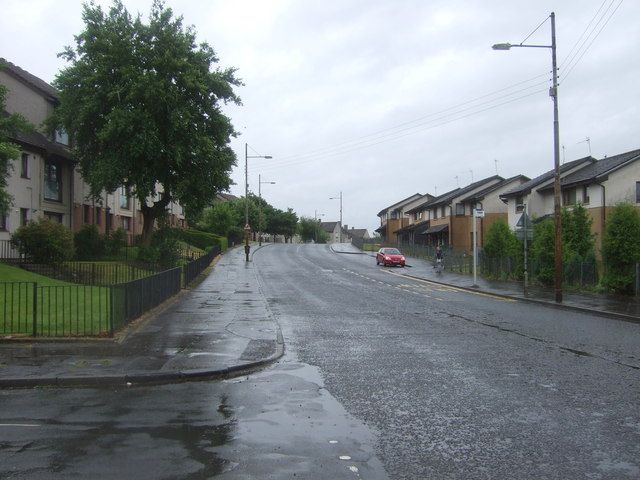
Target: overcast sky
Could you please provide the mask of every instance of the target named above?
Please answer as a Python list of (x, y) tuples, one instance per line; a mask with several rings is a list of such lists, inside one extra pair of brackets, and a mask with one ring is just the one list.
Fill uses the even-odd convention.
[[(504, 0), (255, 0), (169, 0), (165, 3), (197, 30), (198, 40), (206, 41), (216, 50), (222, 67), (235, 66), (245, 85), (237, 90), (244, 104), (226, 109), (240, 135), (232, 144), (238, 158), (231, 194), (244, 195), (244, 145), (248, 142), (250, 155), (273, 155), (273, 160), (249, 159), (249, 189), (258, 193), (258, 175), (277, 184), (262, 184), (262, 194), (270, 204), (282, 209), (292, 207), (300, 216), (322, 215), (324, 221), (339, 220), (339, 201), (328, 199), (343, 194), (343, 223), (372, 231), (379, 225), (377, 212), (413, 194), (437, 194), (498, 173), (504, 177), (522, 174), (533, 177), (553, 168), (553, 113), (548, 91), (551, 79), (551, 50), (517, 48), (494, 52), (490, 45), (501, 42), (520, 43), (555, 10), (560, 78), (559, 98), (561, 159), (573, 160), (591, 154), (597, 158), (640, 148), (640, 54), (640, 3), (636, 0)], [(50, 83), (65, 63), (55, 56), (82, 30), (81, 2), (68, 0), (1, 0), (0, 31), (0, 55)], [(549, 45), (552, 39), (549, 20), (524, 43)], [(148, 14), (152, 0), (123, 0), (130, 12)], [(111, 2), (100, 0), (95, 2), (107, 7)]]

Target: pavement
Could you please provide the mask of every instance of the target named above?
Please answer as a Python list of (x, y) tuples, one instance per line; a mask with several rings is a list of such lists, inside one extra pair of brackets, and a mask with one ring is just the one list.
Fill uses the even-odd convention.
[[(136, 321), (113, 339), (55, 340), (24, 338), (0, 338), (0, 388), (47, 386), (130, 386), (138, 384), (160, 383), (223, 378), (246, 373), (277, 360), (284, 354), (284, 342), (280, 328), (269, 309), (252, 262), (246, 263), (243, 248), (235, 248), (220, 256), (212, 270), (202, 281)], [(519, 300), (617, 318), (627, 321), (640, 322), (640, 302), (635, 298), (579, 293), (565, 291), (562, 305), (556, 304), (553, 290), (531, 286), (528, 295), (523, 294), (522, 285), (515, 282), (495, 282), (478, 278), (475, 287), (472, 276), (447, 272), (437, 273), (430, 261), (407, 257), (407, 268), (395, 268), (394, 273), (417, 279)], [(332, 244), (331, 249), (338, 254), (375, 255), (369, 252), (363, 252), (350, 244)], [(254, 246), (253, 254), (261, 247)]]
[[(563, 291), (563, 300), (560, 304), (555, 302), (555, 293), (553, 289), (535, 285), (529, 286), (527, 295), (524, 294), (523, 282), (486, 280), (478, 276), (474, 286), (474, 279), (472, 275), (451, 272), (446, 270), (446, 258), (444, 262), (445, 268), (440, 274), (434, 269), (433, 261), (410, 257), (406, 257), (407, 268), (389, 267), (390, 271), (410, 277), (455, 287), (466, 290), (479, 291), (498, 296), (545, 305), (549, 307), (586, 312), (633, 322), (640, 323), (640, 298), (632, 297), (580, 292), (572, 291), (566, 287)], [(331, 249), (337, 253), (369, 255), (375, 259), (375, 252), (363, 252), (351, 244), (334, 244)]]
[(202, 379), (223, 378), (244, 373), (280, 358), (285, 350), (280, 327), (270, 313), (252, 262), (246, 263), (243, 248), (235, 248), (219, 257), (215, 266), (202, 282), (180, 294), (132, 324), (115, 339), (77, 340), (0, 339), (0, 387), (133, 385), (144, 383), (164, 383)]

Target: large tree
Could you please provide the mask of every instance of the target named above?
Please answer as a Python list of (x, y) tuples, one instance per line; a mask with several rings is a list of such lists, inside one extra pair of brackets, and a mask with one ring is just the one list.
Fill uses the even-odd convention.
[[(12, 169), (12, 160), (19, 159), (21, 152), (21, 147), (9, 140), (19, 131), (26, 131), (32, 128), (24, 118), (17, 114), (8, 115), (4, 112), (6, 93), (6, 88), (0, 84), (0, 215), (6, 215), (12, 204), (12, 196), (7, 192), (8, 178)], [(4, 68), (1, 62), (0, 64), (0, 69)]]
[(84, 31), (75, 37), (75, 47), (69, 47), (61, 54), (70, 64), (57, 75), (53, 85), (60, 90), (60, 103), (52, 122), (64, 127), (72, 138), (74, 152), (82, 173), (96, 197), (104, 190), (111, 192), (124, 185), (139, 199), (144, 219), (143, 240), (148, 241), (156, 219), (163, 215), (168, 204), (173, 200), (178, 201), (192, 217), (212, 201), (218, 191), (229, 189), (229, 173), (237, 158), (227, 143), (235, 132), (230, 120), (221, 110), (222, 103), (241, 103), (232, 88), (241, 84), (235, 76), (235, 69), (214, 68), (218, 60), (212, 48), (205, 43), (197, 44), (194, 28), (182, 26), (182, 17), (174, 18), (171, 10), (158, 0), (154, 1), (147, 24), (139, 15), (134, 19), (120, 1), (116, 0), (107, 13), (92, 3), (83, 6)]

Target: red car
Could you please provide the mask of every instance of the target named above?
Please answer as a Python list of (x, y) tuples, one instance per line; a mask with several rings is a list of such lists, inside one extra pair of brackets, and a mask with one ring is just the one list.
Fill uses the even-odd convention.
[(396, 248), (381, 248), (376, 255), (376, 261), (377, 265), (381, 264), (384, 266), (398, 266), (405, 267), (405, 258), (403, 254)]

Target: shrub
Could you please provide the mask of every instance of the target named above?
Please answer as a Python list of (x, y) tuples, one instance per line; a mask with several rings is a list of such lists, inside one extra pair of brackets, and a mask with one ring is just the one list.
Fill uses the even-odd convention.
[(78, 260), (88, 260), (101, 258), (105, 252), (105, 243), (104, 239), (100, 234), (96, 225), (90, 225), (88, 224), (83, 226), (80, 230), (74, 234), (75, 255)]
[(74, 254), (73, 234), (68, 228), (61, 224), (41, 217), (39, 220), (20, 227), (11, 237), (11, 243), (23, 254), (36, 263), (51, 264), (60, 263), (71, 259)]
[(214, 234), (192, 229), (187, 230), (181, 229), (172, 229), (171, 232), (175, 237), (187, 243), (203, 250), (207, 250), (216, 245), (220, 245), (221, 249), (226, 246), (222, 239), (225, 238)]
[(606, 267), (602, 283), (604, 287), (612, 291), (622, 293), (633, 293), (635, 277), (635, 264), (640, 261), (640, 213), (632, 204), (618, 204), (612, 211), (607, 220), (603, 240), (602, 252)]
[(116, 256), (120, 254), (123, 248), (127, 246), (127, 241), (126, 232), (121, 228), (116, 229), (118, 230), (111, 231), (109, 235), (105, 239), (105, 247), (107, 255)]

